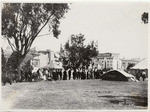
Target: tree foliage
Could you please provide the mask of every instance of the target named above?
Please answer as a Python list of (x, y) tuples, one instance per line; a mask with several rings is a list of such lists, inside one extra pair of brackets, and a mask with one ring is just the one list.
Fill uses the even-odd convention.
[(128, 63), (128, 65), (126, 69), (129, 70), (134, 66), (136, 65), (133, 63)]
[(141, 18), (145, 25), (146, 24), (148, 23), (148, 13), (146, 12), (144, 12), (141, 17)]
[(63, 64), (67, 66), (68, 67), (74, 68), (78, 68), (82, 66), (87, 67), (88, 67), (93, 56), (94, 57), (98, 55), (97, 47), (96, 49), (95, 43), (93, 40), (90, 44), (86, 45), (84, 43), (85, 39), (83, 34), (74, 35), (74, 34), (72, 35), (71, 36), (70, 40), (67, 41), (64, 47), (64, 49), (63, 51), (61, 47), (61, 54), (65, 53), (65, 55), (61, 56), (63, 60)]
[(27, 62), (26, 61), (22, 67), (23, 71), (25, 72), (32, 71), (33, 70), (33, 66), (31, 64), (29, 59)]
[(16, 54), (17, 52), (20, 57), (19, 58), (18, 65), (20, 64), (23, 59), (29, 51), (32, 44), (35, 39), (44, 27), (47, 25), (49, 26), (49, 31), (53, 32), (54, 37), (58, 38), (58, 36), (60, 33), (59, 27), (60, 23), (60, 19), (62, 19), (69, 8), (67, 3), (5, 3), (3, 4), (2, 13), (2, 34), (8, 41), (8, 42), (12, 49)]

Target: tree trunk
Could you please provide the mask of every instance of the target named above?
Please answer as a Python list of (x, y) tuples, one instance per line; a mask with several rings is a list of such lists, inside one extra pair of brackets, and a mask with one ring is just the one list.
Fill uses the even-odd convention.
[(18, 76), (18, 80), (21, 80), (21, 67), (20, 66), (25, 57), (25, 56), (21, 58), (20, 57), (17, 64)]

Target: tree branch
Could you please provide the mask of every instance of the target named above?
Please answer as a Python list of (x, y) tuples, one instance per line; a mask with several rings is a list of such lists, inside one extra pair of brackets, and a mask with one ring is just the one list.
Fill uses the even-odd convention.
[(53, 14), (51, 14), (48, 18), (44, 25), (40, 28), (38, 32), (32, 36), (31, 37), (29, 41), (27, 46), (30, 46), (30, 48), (33, 42), (37, 36), (41, 31), (47, 24), (51, 18)]
[[(14, 51), (17, 50), (14, 45), (14, 43), (13, 45), (7, 37), (7, 40), (9, 44), (10, 45), (12, 50)], [(14, 50), (14, 49), (15, 49), (16, 50)]]
[(50, 15), (45, 23), (39, 30), (33, 37), (33, 39), (32, 39), (30, 44), (32, 44), (34, 40), (41, 31), (46, 25), (49, 21), (52, 16), (52, 14), (53, 16), (55, 12), (54, 11), (53, 12), (54, 8), (52, 4), (52, 11), (51, 15)]
[[(34, 36), (33, 37), (33, 41), (36, 37), (46, 25), (49, 21), (53, 14), (51, 14), (45, 23)], [(32, 43), (32, 42), (31, 41), (31, 43)]]

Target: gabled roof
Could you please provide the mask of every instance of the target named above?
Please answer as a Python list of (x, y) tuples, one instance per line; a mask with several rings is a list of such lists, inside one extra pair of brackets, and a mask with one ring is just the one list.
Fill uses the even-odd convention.
[(103, 57), (111, 58), (118, 57), (120, 55), (117, 53), (112, 53), (106, 52), (108, 53), (99, 53), (97, 57), (100, 58), (105, 58)]

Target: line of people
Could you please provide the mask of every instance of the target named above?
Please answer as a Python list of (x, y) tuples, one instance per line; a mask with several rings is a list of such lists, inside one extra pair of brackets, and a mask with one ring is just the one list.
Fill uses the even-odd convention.
[(89, 69), (65, 69), (67, 70), (56, 69), (50, 70), (52, 69), (41, 68), (43, 69), (39, 69), (37, 72), (38, 76), (38, 79), (47, 80), (51, 80), (49, 81), (53, 80), (57, 81), (58, 80), (66, 80), (75, 79), (73, 80), (79, 79), (83, 79), (81, 80), (88, 79), (100, 79), (103, 73), (102, 70), (92, 69), (87, 70)]
[(32, 70), (24, 71), (21, 69), (20, 74), (22, 75), (19, 75), (19, 72), (16, 70), (15, 70), (11, 73), (9, 74), (13, 74), (12, 75), (10, 79), (11, 82), (27, 82), (46, 80), (44, 81), (50, 81), (55, 80), (53, 81), (62, 80), (70, 80), (72, 79), (77, 80), (82, 79), (80, 80), (89, 79), (100, 79), (103, 73), (101, 70), (93, 69), (65, 69), (66, 70), (58, 69), (54, 69), (40, 68), (42, 69), (38, 69), (37, 72), (32, 73)]

